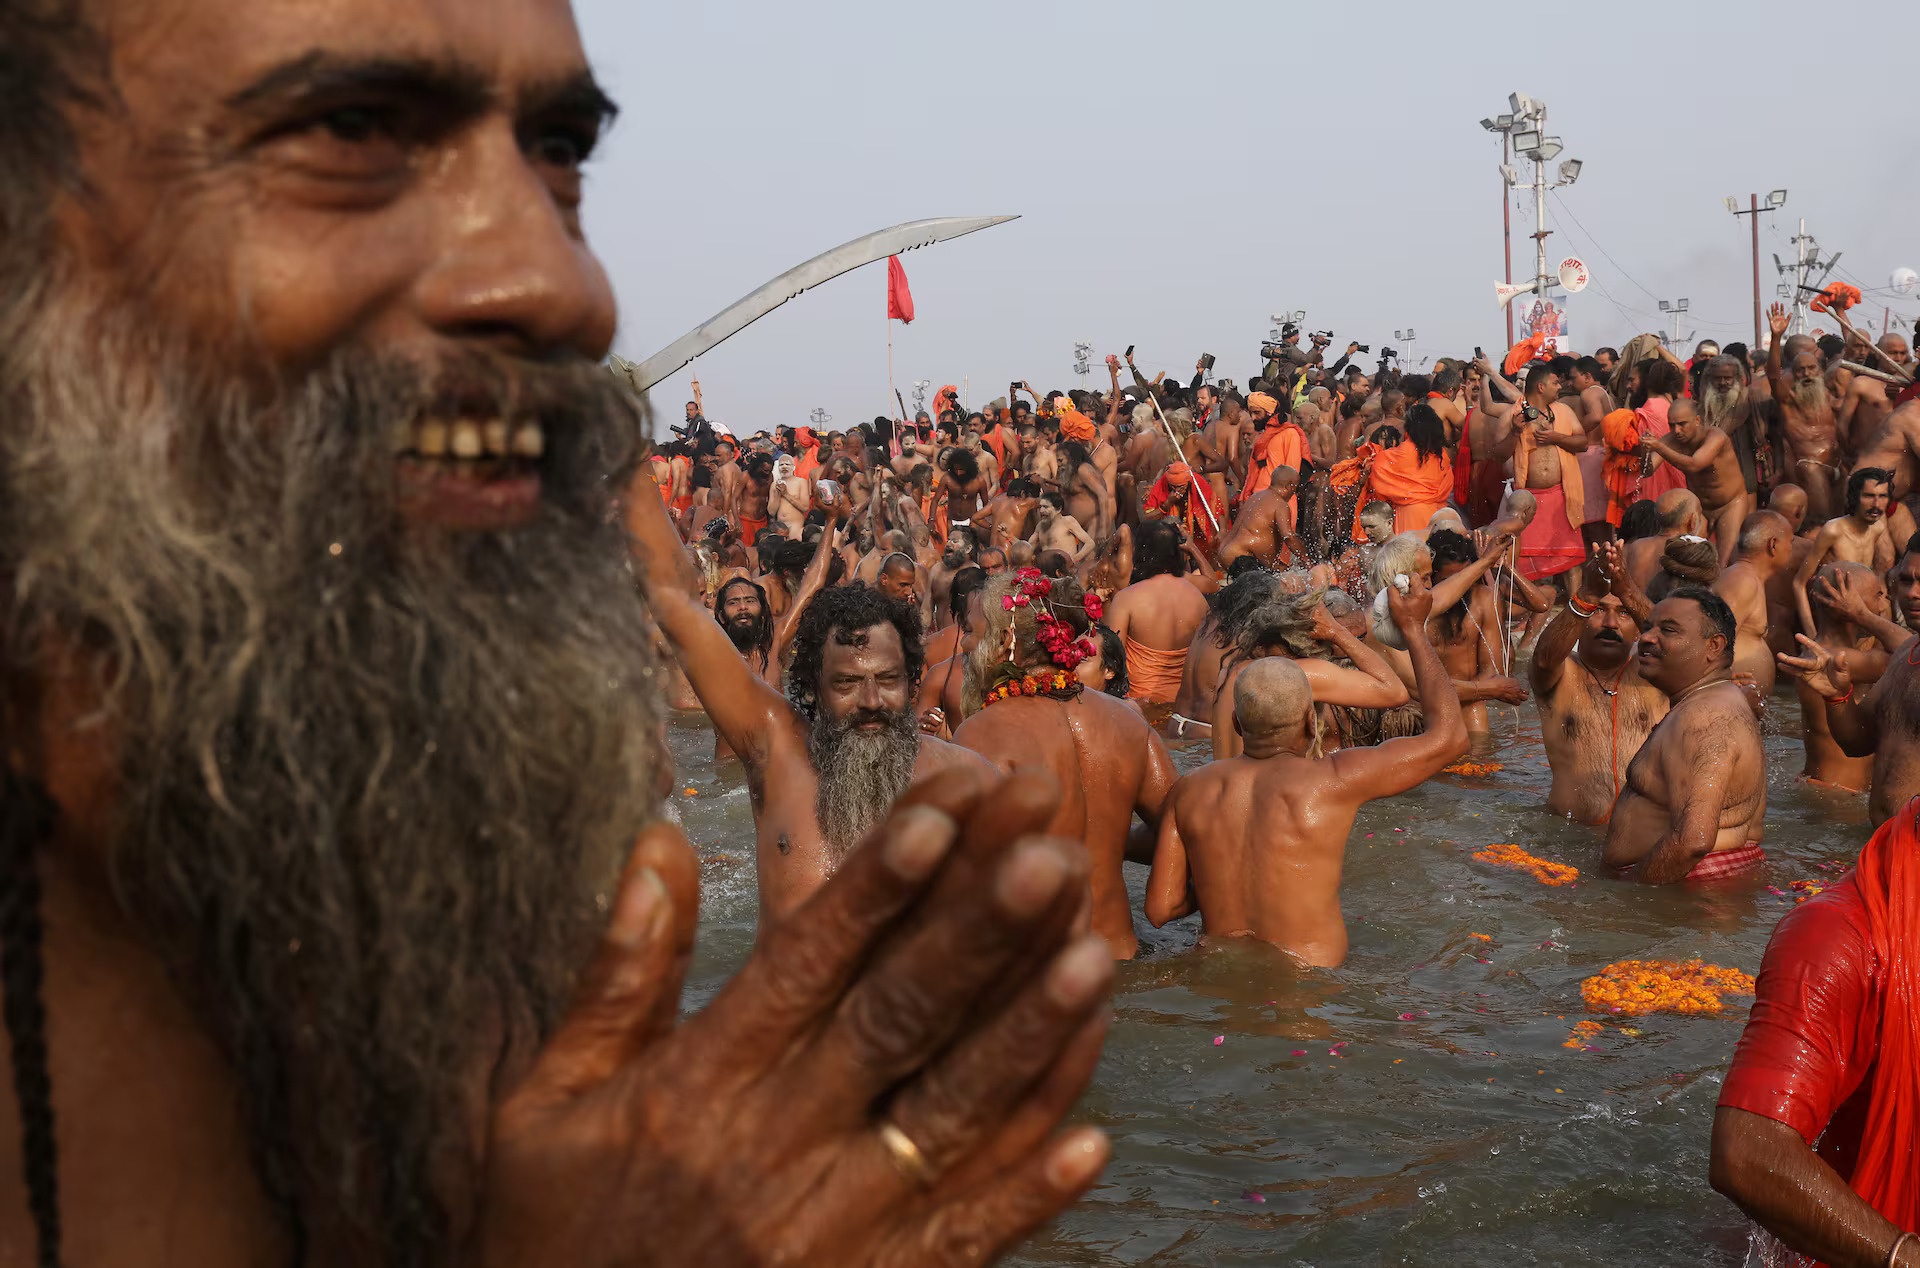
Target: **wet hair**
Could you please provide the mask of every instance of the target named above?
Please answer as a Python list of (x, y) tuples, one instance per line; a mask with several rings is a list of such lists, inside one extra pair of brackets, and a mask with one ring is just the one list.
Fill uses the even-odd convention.
[(1180, 529), (1170, 521), (1156, 520), (1142, 525), (1134, 544), (1134, 569), (1131, 580), (1137, 582), (1159, 575), (1184, 576), (1188, 569)]
[(949, 583), (948, 592), (949, 608), (963, 631), (971, 633), (968, 617), (969, 600), (972, 594), (984, 588), (988, 583), (989, 575), (985, 570), (975, 565), (970, 564), (955, 571)]
[(1369, 568), (1369, 584), (1375, 592), (1392, 583), (1394, 576), (1401, 574), (1413, 575), (1418, 572), (1418, 557), (1428, 547), (1424, 538), (1419, 532), (1412, 531), (1399, 534), (1377, 546)]
[(1438, 370), (1432, 377), (1432, 385), (1429, 390), (1449, 396), (1461, 387), (1462, 379), (1461, 371), (1449, 364), (1446, 368)]
[(1123, 641), (1117, 632), (1104, 624), (1098, 624), (1092, 627), (1091, 635), (1098, 641), (1103, 666), (1112, 676), (1103, 689), (1106, 694), (1123, 699), (1127, 697), (1130, 687), (1126, 654)]
[(1430, 404), (1422, 399), (1408, 409), (1405, 418), (1407, 439), (1412, 442), (1422, 462), (1443, 460), (1446, 455), (1446, 435), (1444, 422)]
[(1652, 499), (1642, 499), (1629, 505), (1623, 514), (1619, 534), (1624, 542), (1659, 535), (1663, 529), (1657, 505)]
[(759, 631), (752, 649), (765, 658), (771, 657), (773, 642), (774, 624), (770, 617), (770, 609), (767, 595), (763, 587), (749, 578), (736, 576), (721, 584), (715, 593), (713, 612), (716, 622), (725, 625), (724, 607), (731, 589), (742, 586), (752, 589), (759, 603), (762, 616)]
[(1605, 372), (1596, 359), (1592, 356), (1584, 356), (1577, 359), (1574, 363), (1574, 370), (1597, 380), (1602, 378)]
[[(1449, 529), (1439, 529), (1428, 533), (1426, 543), (1431, 555), (1433, 576), (1437, 581), (1443, 566), (1457, 564), (1471, 565), (1480, 557), (1471, 538)], [(1470, 597), (1470, 593), (1445, 612), (1437, 613), (1442, 622), (1442, 629), (1449, 642), (1458, 638), (1461, 624), (1467, 614)]]
[(1728, 664), (1732, 662), (1737, 634), (1737, 621), (1731, 609), (1723, 599), (1706, 587), (1697, 585), (1681, 585), (1667, 595), (1667, 599), (1683, 599), (1697, 604), (1702, 611), (1710, 628), (1708, 633), (1720, 635), (1725, 642), (1724, 659)]
[(1820, 336), (1817, 342), (1817, 347), (1824, 361), (1830, 363), (1841, 356), (1845, 349), (1845, 342), (1840, 336), (1829, 333)]
[(972, 452), (964, 448), (957, 447), (948, 450), (945, 456), (948, 473), (962, 485), (970, 484), (978, 480), (981, 474), (978, 460)]
[(1010, 482), (1007, 487), (1008, 494), (1017, 498), (1037, 498), (1040, 494), (1040, 487), (1034, 482), (1023, 477)]
[(1666, 358), (1647, 358), (1641, 363), (1642, 389), (1648, 397), (1662, 395), (1679, 397), (1687, 386), (1682, 368)]
[(748, 459), (745, 468), (747, 475), (756, 480), (766, 481), (772, 478), (775, 462), (771, 455), (763, 453), (757, 453)]
[(1405, 441), (1406, 437), (1401, 428), (1391, 423), (1383, 423), (1368, 436), (1368, 441), (1383, 449), (1395, 448)]
[(1055, 451), (1060, 460), (1061, 474), (1060, 483), (1064, 486), (1068, 485), (1072, 477), (1091, 460), (1087, 447), (1077, 442), (1063, 439), (1056, 446)]
[(1866, 482), (1881, 482), (1891, 488), (1892, 474), (1885, 469), (1876, 467), (1863, 467), (1853, 472), (1847, 482), (1845, 494), (1845, 504), (1847, 512), (1851, 514), (1856, 511)]
[(808, 605), (795, 633), (787, 681), (787, 695), (798, 711), (810, 721), (817, 716), (819, 681), (828, 639), (842, 646), (856, 646), (862, 632), (883, 624), (893, 625), (899, 636), (909, 691), (917, 688), (924, 668), (925, 654), (919, 610), (860, 582), (824, 590)]
[(1237, 556), (1227, 567), (1226, 576), (1230, 582), (1250, 573), (1262, 570), (1264, 566), (1258, 557), (1251, 554)]
[(1071, 574), (1073, 570), (1072, 557), (1065, 552), (1053, 549), (1037, 552), (1034, 559), (1034, 565), (1047, 577), (1057, 579)]

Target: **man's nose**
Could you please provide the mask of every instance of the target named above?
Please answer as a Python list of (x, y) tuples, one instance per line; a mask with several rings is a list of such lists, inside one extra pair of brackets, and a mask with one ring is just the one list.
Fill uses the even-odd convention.
[(616, 320), (615, 301), (604, 270), (582, 238), (577, 209), (566, 206), (522, 149), (510, 121), (503, 119), (476, 129), (471, 147), (462, 152), (446, 179), (446, 210), (440, 227), (442, 242), (434, 264), (423, 274), (415, 295), (422, 319), (440, 333), (456, 338), (482, 341), (510, 354), (542, 356), (570, 352), (598, 360), (610, 347)]

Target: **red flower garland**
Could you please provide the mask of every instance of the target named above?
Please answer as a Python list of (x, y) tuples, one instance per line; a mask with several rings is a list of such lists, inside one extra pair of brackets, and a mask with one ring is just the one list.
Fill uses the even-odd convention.
[[(1020, 607), (1035, 607), (1036, 636), (1054, 664), (1069, 671), (1098, 653), (1090, 639), (1083, 636), (1076, 638), (1070, 629), (1053, 614), (1045, 601), (1051, 597), (1053, 582), (1035, 567), (1021, 568), (1015, 575), (1016, 589), (1002, 598), (1003, 611), (1011, 612)], [(1091, 620), (1098, 620), (1104, 608), (1097, 595), (1088, 594), (1083, 597), (1082, 606)], [(1036, 606), (1035, 599), (1043, 601)]]

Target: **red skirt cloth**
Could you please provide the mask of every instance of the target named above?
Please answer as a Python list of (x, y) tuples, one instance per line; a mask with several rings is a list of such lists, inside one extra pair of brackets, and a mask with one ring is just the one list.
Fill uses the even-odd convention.
[(1488, 460), (1473, 463), (1467, 496), (1461, 504), (1468, 524), (1474, 528), (1486, 527), (1498, 519), (1500, 506), (1504, 497), (1506, 480), (1505, 463), (1499, 460)]
[(1582, 563), (1587, 555), (1581, 532), (1569, 524), (1566, 513), (1564, 487), (1556, 485), (1549, 489), (1533, 490), (1537, 505), (1535, 516), (1519, 538), (1519, 569), (1530, 580), (1539, 580), (1561, 574)]
[(1690, 882), (1732, 878), (1757, 870), (1766, 860), (1765, 852), (1759, 844), (1751, 842), (1731, 850), (1709, 853), (1690, 870), (1686, 879)]

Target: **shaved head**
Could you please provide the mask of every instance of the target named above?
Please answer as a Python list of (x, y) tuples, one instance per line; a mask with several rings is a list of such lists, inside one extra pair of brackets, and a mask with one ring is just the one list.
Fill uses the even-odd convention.
[(1504, 498), (1501, 505), (1501, 518), (1515, 514), (1530, 523), (1537, 511), (1537, 498), (1532, 492), (1524, 489), (1513, 489)]
[(1764, 509), (1755, 512), (1744, 521), (1738, 540), (1738, 551), (1743, 555), (1767, 553), (1769, 545), (1777, 543), (1780, 549), (1786, 549), (1793, 534), (1792, 526), (1786, 517), (1773, 510)]
[(1767, 508), (1782, 514), (1796, 533), (1804, 520), (1808, 508), (1807, 495), (1804, 489), (1796, 484), (1784, 483), (1775, 486), (1769, 495)]
[(1675, 489), (1663, 494), (1658, 500), (1656, 505), (1663, 530), (1670, 533), (1683, 531), (1699, 522), (1704, 524), (1704, 518), (1700, 503), (1696, 495), (1686, 489)]
[(1280, 657), (1270, 657), (1252, 662), (1241, 671), (1236, 681), (1234, 699), (1236, 724), (1241, 734), (1249, 739), (1282, 735), (1307, 728), (1312, 704), (1311, 688), (1303, 671), (1293, 661)]

